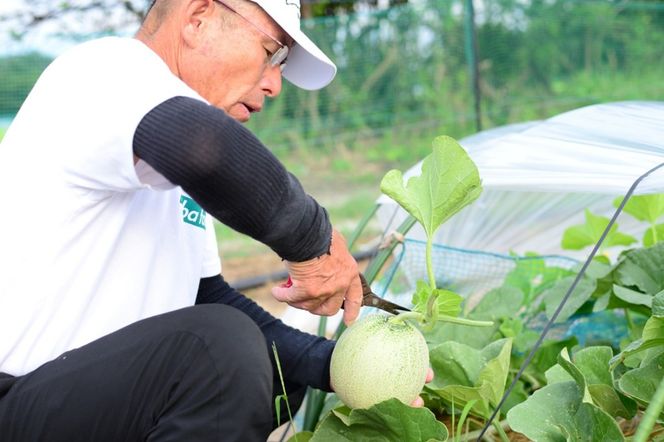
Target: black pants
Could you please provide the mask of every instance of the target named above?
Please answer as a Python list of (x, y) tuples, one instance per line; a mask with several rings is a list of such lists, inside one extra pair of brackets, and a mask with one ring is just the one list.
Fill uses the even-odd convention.
[(18, 377), (0, 376), (0, 440), (4, 442), (33, 441), (93, 442), (102, 441), (174, 441), (183, 442), (206, 441), (265, 441), (272, 428), (272, 370), (264, 338), (257, 326), (245, 315), (232, 307), (211, 304), (186, 308), (140, 321), (82, 347), (68, 352), (28, 374)]

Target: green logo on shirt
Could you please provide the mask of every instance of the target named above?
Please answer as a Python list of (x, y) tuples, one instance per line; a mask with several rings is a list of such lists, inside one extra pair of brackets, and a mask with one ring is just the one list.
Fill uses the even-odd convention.
[(205, 225), (206, 213), (194, 200), (184, 195), (181, 195), (180, 202), (181, 207), (182, 211), (182, 217), (184, 222), (200, 228), (205, 229)]

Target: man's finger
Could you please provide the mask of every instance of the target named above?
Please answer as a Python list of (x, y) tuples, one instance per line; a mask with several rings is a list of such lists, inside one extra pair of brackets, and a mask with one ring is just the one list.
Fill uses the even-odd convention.
[(292, 287), (278, 286), (274, 286), (271, 290), (273, 297), (277, 300), (281, 302), (287, 302), (291, 299), (294, 288)]
[(425, 383), (428, 383), (432, 381), (434, 377), (434, 371), (430, 368), (428, 368), (427, 374), (426, 376)]
[(336, 314), (340, 310), (343, 300), (340, 301), (339, 298), (330, 297), (313, 310), (310, 310), (312, 313), (323, 316), (332, 316)]
[(423, 401), (422, 397), (418, 396), (411, 404), (412, 407), (420, 408), (424, 406), (424, 399)]
[(345, 324), (349, 326), (356, 320), (359, 315), (362, 302), (362, 298), (363, 294), (361, 282), (358, 274), (353, 280), (344, 300), (344, 312), (343, 319)]

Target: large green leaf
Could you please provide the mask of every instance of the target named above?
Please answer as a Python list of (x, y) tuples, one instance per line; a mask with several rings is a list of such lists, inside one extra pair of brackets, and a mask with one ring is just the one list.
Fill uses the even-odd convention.
[(586, 380), (589, 385), (596, 384), (604, 384), (612, 387), (613, 381), (612, 376), (609, 370), (609, 362), (613, 355), (612, 349), (607, 346), (596, 346), (582, 349), (575, 353), (573, 359), (574, 363), (583, 374)]
[(418, 442), (422, 441), (429, 442), (447, 441), (448, 437), (448, 432), (445, 426), (435, 418), (434, 414), (426, 408), (414, 408), (406, 405), (396, 399), (390, 399), (366, 409), (354, 409), (347, 416), (342, 413), (334, 411), (327, 415), (318, 426), (310, 440), (312, 442), (327, 442), (331, 441), (348, 442)]
[(562, 351), (558, 358), (558, 364), (546, 372), (546, 377), (549, 385), (560, 382), (575, 381), (584, 395), (584, 401), (597, 405), (612, 417), (632, 418), (636, 412), (637, 406), (634, 401), (616, 391), (614, 387), (614, 379), (609, 365), (613, 352), (610, 347), (602, 346), (595, 346), (582, 349), (574, 354), (573, 363), (568, 359), (566, 350)]
[(461, 342), (473, 348), (480, 349), (484, 347), (497, 338), (496, 331), (499, 325), (497, 324), (492, 327), (470, 327), (463, 325), (443, 322), (439, 322), (432, 329), (424, 328), (421, 330), (431, 350), (443, 342), (448, 341)]
[(641, 367), (633, 369), (625, 373), (619, 380), (618, 385), (621, 391), (644, 405), (648, 404), (664, 375), (664, 353), (660, 353), (658, 356), (648, 361), (644, 361), (644, 363)]
[(615, 420), (600, 408), (592, 404), (581, 401), (584, 395), (575, 381), (567, 381), (546, 386), (537, 391), (524, 402), (512, 408), (507, 414), (507, 420), (511, 428), (536, 442), (609, 441), (613, 442), (624, 441), (624, 437)]
[[(663, 347), (664, 347), (664, 338), (658, 338), (645, 341), (641, 339), (634, 341), (624, 348), (622, 352), (617, 355), (611, 360), (610, 367), (613, 369), (623, 362), (626, 364), (636, 355), (642, 352)], [(632, 367), (638, 365), (630, 363), (629, 366)]]
[(615, 268), (614, 275), (617, 284), (627, 287), (635, 287), (644, 293), (654, 295), (664, 289), (664, 242), (661, 242), (651, 247), (635, 249), (623, 254)]
[(460, 385), (473, 386), (479, 377), (480, 370), (487, 361), (483, 359), (481, 350), (473, 348), (458, 342), (448, 341), (439, 344), (430, 350), (430, 363), (434, 370), (435, 375), (433, 381), (426, 385), (433, 390), (452, 385)]
[[(624, 208), (625, 212), (631, 215), (638, 220), (647, 222), (654, 225), (658, 219), (664, 215), (664, 193), (659, 194), (639, 195), (632, 196), (627, 202)], [(624, 198), (620, 197), (615, 199), (613, 203), (617, 208)]]
[(287, 442), (308, 442), (312, 439), (313, 435), (313, 433), (308, 431), (304, 431), (295, 434), (288, 439)]
[(474, 319), (496, 321), (505, 318), (514, 318), (522, 306), (524, 299), (524, 292), (519, 288), (508, 286), (502, 286), (489, 291), (482, 298), (469, 313), (468, 317)]
[(524, 258), (519, 258), (515, 259), (515, 267), (511, 272), (507, 274), (503, 283), (503, 287), (518, 287), (523, 293), (525, 303), (528, 303), (544, 290), (552, 286), (560, 278), (573, 274), (571, 270), (553, 266), (547, 266), (545, 261), (540, 258), (527, 256)]
[(600, 407), (610, 415), (616, 417), (630, 418), (634, 416), (637, 406), (635, 402), (620, 394), (614, 387), (614, 379), (609, 367), (610, 360), (613, 356), (613, 352), (610, 347), (602, 346), (595, 346), (582, 349), (574, 354), (573, 361), (583, 375), (594, 403)]
[(472, 413), (486, 418), (501, 399), (509, 371), (511, 348), (511, 339), (502, 339), (492, 343), (480, 350), (455, 342), (444, 342), (430, 351), (430, 361), (435, 374), (434, 380), (425, 387), (427, 391), (438, 395), (449, 403), (453, 402), (461, 408), (471, 400), (476, 401), (472, 408)]
[(634, 290), (629, 289), (616, 284), (613, 284), (613, 294), (618, 298), (624, 301), (629, 304), (642, 305), (651, 308), (653, 300), (653, 296)]
[(652, 316), (658, 318), (664, 318), (664, 290), (663, 290), (654, 295), (652, 303)]
[[(585, 212), (586, 220), (585, 224), (573, 226), (565, 230), (561, 244), (563, 249), (574, 250), (580, 250), (588, 246), (596, 244), (599, 240), (603, 232), (606, 228), (609, 222), (608, 218), (592, 214), (587, 208)], [(608, 233), (603, 243), (603, 247), (609, 247), (619, 245), (627, 246), (638, 241), (635, 238), (629, 235), (618, 232), (618, 224), (614, 223)]]
[[(605, 349), (600, 348), (596, 350), (592, 350), (581, 358), (581, 368), (571, 362), (565, 349), (558, 357), (558, 365), (546, 372), (550, 384), (537, 391), (524, 402), (511, 409), (506, 416), (512, 429), (525, 435), (535, 441), (542, 442), (587, 440), (592, 441), (619, 441), (624, 440), (622, 433), (613, 417), (594, 403), (593, 389), (597, 391), (599, 398), (604, 400), (607, 392), (606, 385), (602, 382), (608, 378), (601, 367), (604, 360), (608, 361)], [(614, 399), (609, 401), (609, 410), (616, 406), (619, 413), (628, 414)], [(584, 371), (588, 373), (590, 378), (600, 383), (590, 385)], [(594, 357), (599, 357), (600, 361), (590, 361)], [(598, 385), (601, 388), (591, 388)]]
[[(566, 321), (570, 317), (587, 301), (590, 299), (596, 288), (596, 282), (594, 279), (583, 277), (577, 284), (572, 293), (565, 304), (556, 320), (557, 323)], [(561, 303), (565, 295), (571, 286), (576, 277), (568, 276), (557, 281), (555, 285), (543, 293), (543, 297), (546, 309), (546, 314), (548, 318), (552, 317), (555, 311)]]
[(384, 177), (381, 183), (381, 191), (394, 200), (421, 223), (429, 239), (439, 226), (456, 213), (479, 197), (482, 190), (478, 169), (462, 147), (452, 137), (442, 136), (433, 140), (433, 152), (425, 158), (422, 164), (422, 175), (410, 178), (404, 187), (402, 172), (395, 170), (390, 170)]

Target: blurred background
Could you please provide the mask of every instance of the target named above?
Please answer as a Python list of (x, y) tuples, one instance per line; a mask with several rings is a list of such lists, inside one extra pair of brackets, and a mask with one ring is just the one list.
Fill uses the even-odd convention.
[[(338, 75), (331, 85), (318, 92), (301, 91), (285, 82), (281, 97), (273, 101), (248, 125), (303, 182), (306, 189), (328, 208), (334, 224), (349, 236), (379, 196), (379, 183), (387, 169), (407, 169), (430, 152), (433, 137), (444, 134), (459, 138), (486, 129), (511, 123), (543, 119), (584, 105), (621, 100), (664, 100), (664, 2), (652, 0), (631, 1), (531, 0), (302, 0), (303, 28), (338, 65)], [(0, 138), (38, 77), (53, 58), (79, 42), (106, 35), (133, 35), (147, 8), (150, 0), (30, 0), (2, 0), (0, 7)], [(282, 264), (267, 249), (219, 224), (217, 230), (227, 279), (232, 281), (276, 271)], [(375, 245), (381, 229), (370, 223), (358, 244)]]

